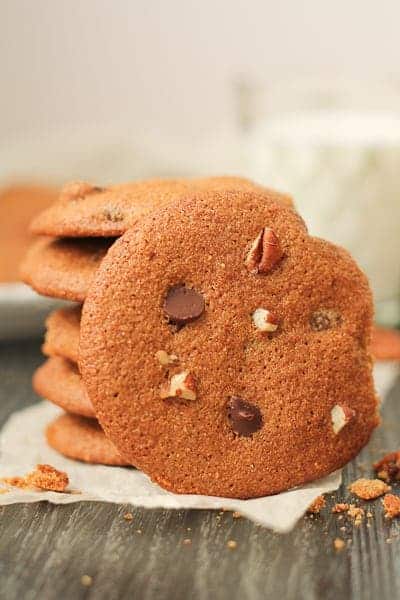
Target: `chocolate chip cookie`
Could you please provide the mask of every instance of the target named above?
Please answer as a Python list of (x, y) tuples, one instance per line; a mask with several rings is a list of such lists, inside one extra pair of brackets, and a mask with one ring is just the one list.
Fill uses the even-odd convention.
[(80, 368), (85, 385), (103, 429), (127, 461), (139, 467), (160, 485), (174, 492), (247, 498), (276, 493), (325, 475), (346, 464), (366, 444), (378, 420), (369, 349), (373, 309), (371, 295), (366, 278), (346, 251), (322, 240), (309, 236), (300, 218), (270, 193), (269, 197), (254, 191), (192, 193), (142, 217), (140, 227), (129, 230), (111, 247), (94, 278), (83, 309), (80, 343)]
[[(82, 237), (105, 236), (116, 237), (121, 235), (128, 229), (136, 225), (141, 217), (152, 209), (159, 207), (177, 198), (197, 190), (260, 190), (269, 198), (270, 191), (246, 179), (237, 177), (213, 177), (200, 179), (154, 179), (113, 186), (105, 188), (82, 182), (71, 183), (64, 187), (59, 200), (38, 216), (31, 225), (32, 233), (57, 237)], [(275, 200), (292, 207), (292, 200), (288, 195), (274, 193)]]
[(87, 417), (95, 417), (93, 407), (88, 397), (80, 376), (77, 365), (64, 358), (57, 356), (48, 359), (48, 360), (35, 371), (32, 382), (35, 392), (40, 396), (59, 406), (68, 412)]
[(45, 340), (42, 349), (43, 353), (48, 356), (59, 356), (66, 358), (75, 363), (78, 363), (78, 356), (79, 336), (81, 312), (81, 305), (58, 309), (49, 314), (46, 320), (46, 329)]
[(126, 462), (120, 455), (113, 445), (106, 437), (100, 426), (95, 419), (90, 419), (69, 414), (65, 414), (60, 416), (47, 426), (46, 435), (48, 444), (58, 452), (69, 458), (89, 463), (118, 466), (128, 466)]
[(21, 275), (24, 282), (28, 284), (40, 294), (51, 297), (81, 302), (85, 299), (89, 285), (101, 261), (105, 255), (113, 240), (107, 239), (53, 239), (39, 238), (31, 246), (21, 266)]

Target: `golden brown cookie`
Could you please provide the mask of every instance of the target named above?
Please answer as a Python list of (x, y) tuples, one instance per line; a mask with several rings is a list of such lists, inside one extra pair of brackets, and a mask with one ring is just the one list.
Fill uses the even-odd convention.
[(372, 298), (366, 278), (346, 251), (320, 239), (310, 237), (295, 212), (254, 192), (194, 194), (143, 217), (140, 228), (130, 230), (113, 245), (96, 274), (83, 309), (80, 343), (80, 368), (84, 382), (102, 427), (124, 457), (166, 488), (175, 492), (246, 498), (275, 493), (326, 475), (345, 464), (366, 444), (378, 420), (369, 349), (372, 319)]
[(87, 417), (94, 417), (95, 415), (92, 405), (88, 397), (81, 379), (77, 366), (68, 360), (58, 356), (49, 359), (34, 372), (32, 384), (35, 392), (40, 396), (59, 406), (68, 412)]
[(44, 343), (42, 347), (43, 353), (48, 356), (60, 356), (76, 363), (78, 362), (78, 356), (79, 336), (81, 312), (81, 305), (59, 309), (52, 312), (46, 319), (46, 331)]
[(100, 426), (96, 420), (69, 414), (64, 414), (55, 419), (46, 429), (46, 438), (49, 445), (58, 452), (69, 458), (89, 463), (119, 466), (127, 466), (128, 464), (120, 455), (113, 445), (106, 437)]
[(79, 239), (75, 240), (61, 239), (50, 239), (42, 238), (35, 241), (30, 248), (21, 266), (22, 279), (42, 295), (79, 302), (83, 302), (94, 274), (112, 242), (108, 239)]
[(32, 237), (29, 231), (29, 225), (34, 216), (46, 208), (57, 199), (58, 193), (56, 189), (37, 184), (19, 183), (0, 189), (0, 282), (15, 282), (19, 280), (19, 265), (29, 245), (32, 241)]
[[(264, 192), (268, 198), (270, 191), (261, 187), (246, 179), (237, 177), (213, 177), (201, 179), (160, 179), (141, 181), (104, 188), (81, 182), (69, 184), (62, 190), (59, 201), (40, 214), (31, 224), (32, 233), (48, 235), (55, 237), (120, 236), (128, 229), (136, 224), (139, 218), (151, 210), (196, 190), (208, 189), (213, 190), (243, 190), (256, 189)], [(292, 198), (283, 194), (274, 194), (277, 200), (292, 207)]]

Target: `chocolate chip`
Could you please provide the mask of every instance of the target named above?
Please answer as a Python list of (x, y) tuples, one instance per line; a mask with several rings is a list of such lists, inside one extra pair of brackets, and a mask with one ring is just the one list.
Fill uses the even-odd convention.
[(321, 331), (333, 328), (334, 327), (340, 325), (342, 319), (341, 318), (340, 314), (335, 311), (331, 310), (319, 310), (310, 315), (310, 324), (311, 328), (315, 331)]
[(205, 307), (204, 297), (200, 293), (193, 289), (189, 288), (184, 285), (176, 285), (169, 289), (164, 302), (164, 311), (168, 318), (169, 322), (181, 326), (200, 317), (204, 311)]
[(230, 421), (233, 431), (239, 435), (245, 436), (249, 436), (262, 427), (262, 416), (258, 407), (236, 396), (232, 396), (227, 403), (227, 408), (228, 418)]

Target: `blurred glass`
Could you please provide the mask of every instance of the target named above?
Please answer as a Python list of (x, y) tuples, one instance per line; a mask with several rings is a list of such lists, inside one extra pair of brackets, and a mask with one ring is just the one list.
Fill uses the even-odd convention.
[(311, 234), (326, 238), (347, 248), (354, 256), (370, 278), (376, 302), (377, 322), (387, 325), (400, 325), (400, 92), (397, 86), (349, 81), (302, 80), (272, 84), (268, 86), (254, 86), (242, 81), (236, 86), (239, 121), (246, 146), (245, 172), (256, 180), (289, 192), (294, 196), (296, 205), (308, 224)]

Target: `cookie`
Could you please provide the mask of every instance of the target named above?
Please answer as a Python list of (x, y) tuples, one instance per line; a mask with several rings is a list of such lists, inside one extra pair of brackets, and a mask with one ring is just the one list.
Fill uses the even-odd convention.
[(50, 423), (46, 430), (46, 438), (49, 445), (58, 452), (69, 458), (89, 463), (118, 466), (127, 466), (128, 464), (120, 455), (113, 445), (106, 437), (100, 426), (96, 420), (69, 414), (63, 414)]
[(82, 382), (77, 366), (73, 363), (61, 357), (56, 356), (49, 359), (35, 371), (32, 382), (35, 392), (40, 396), (59, 406), (68, 412), (87, 417), (94, 417), (95, 415), (92, 405), (88, 397)]
[(61, 356), (77, 364), (78, 360), (79, 332), (80, 330), (81, 305), (59, 309), (52, 312), (46, 319), (46, 331), (44, 343), (42, 347), (43, 353), (48, 356)]
[(47, 296), (79, 302), (83, 302), (94, 274), (112, 242), (108, 239), (76, 239), (78, 240), (40, 238), (32, 244), (21, 266), (21, 275), (24, 282), (28, 284), (40, 294)]
[(32, 237), (29, 232), (29, 225), (34, 216), (46, 208), (57, 199), (58, 193), (57, 189), (41, 185), (19, 183), (0, 189), (0, 282), (15, 282), (19, 280), (19, 265), (28, 247), (32, 241)]
[(385, 328), (376, 326), (373, 332), (371, 351), (376, 360), (383, 360), (400, 361), (400, 333), (398, 330)]
[[(62, 190), (59, 201), (40, 214), (31, 224), (32, 233), (56, 237), (119, 236), (136, 224), (139, 218), (150, 210), (158, 207), (178, 197), (186, 195), (196, 189), (210, 189), (214, 190), (235, 189), (247, 190), (252, 189), (262, 190), (268, 199), (271, 192), (246, 179), (235, 177), (213, 177), (201, 179), (159, 179), (143, 181), (103, 188), (80, 182), (69, 184)], [(288, 205), (293, 205), (290, 196), (274, 194), (276, 199)]]
[(113, 245), (98, 270), (83, 308), (80, 342), (80, 371), (100, 424), (122, 455), (169, 491), (246, 498), (276, 493), (325, 475), (346, 464), (366, 444), (378, 420), (369, 349), (372, 321), (372, 298), (366, 278), (346, 251), (309, 235), (295, 212), (254, 192), (194, 194), (143, 217), (140, 228), (130, 230)]

